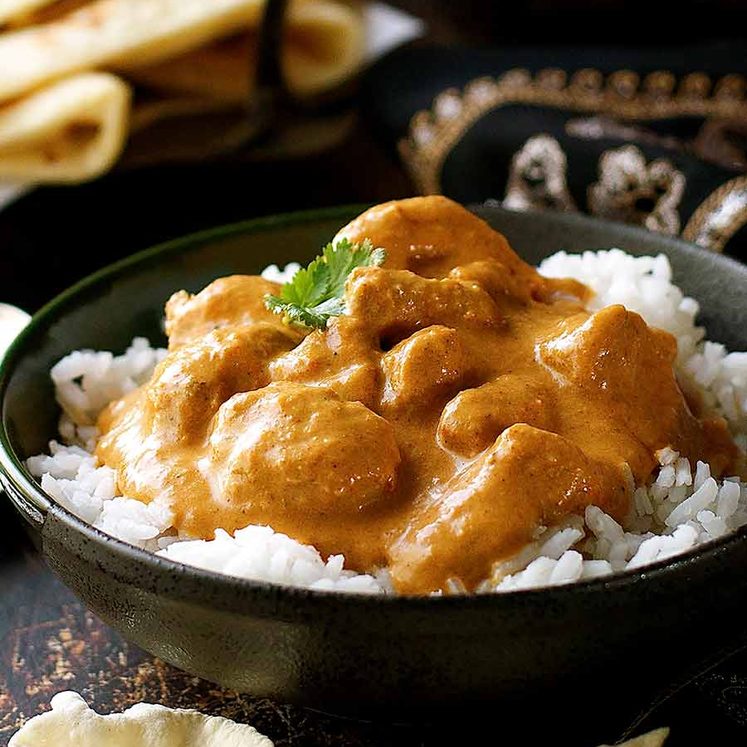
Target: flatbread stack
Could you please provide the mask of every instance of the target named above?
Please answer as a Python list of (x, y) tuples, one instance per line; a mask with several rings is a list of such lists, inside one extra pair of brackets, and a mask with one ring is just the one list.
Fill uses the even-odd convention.
[[(142, 93), (146, 96), (148, 109), (169, 112), (243, 104), (252, 95), (251, 60), (256, 54), (258, 32), (265, 0), (0, 0), (0, 180), (27, 183), (76, 183), (97, 177), (112, 167), (123, 150), (133, 126), (152, 121), (152, 116), (137, 116)], [(343, 82), (359, 69), (364, 51), (362, 20), (353, 7), (338, 0), (292, 0), (289, 6), (283, 52), (285, 74), (290, 88), (302, 95), (319, 93)]]

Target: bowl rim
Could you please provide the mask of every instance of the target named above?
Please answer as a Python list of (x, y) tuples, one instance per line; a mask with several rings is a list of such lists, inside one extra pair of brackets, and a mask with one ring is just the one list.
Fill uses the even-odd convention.
[[(24, 357), (27, 341), (62, 316), (87, 291), (95, 290), (98, 284), (111, 281), (146, 263), (214, 240), (334, 218), (346, 219), (368, 208), (370, 204), (352, 204), (275, 214), (231, 223), (188, 234), (133, 253), (86, 276), (50, 300), (34, 314), (28, 325), (13, 342), (0, 362), (0, 470), (42, 516), (45, 524), (49, 514), (86, 539), (131, 562), (142, 563), (155, 574), (167, 573), (197, 583), (158, 590), (159, 594), (179, 599), (201, 597), (210, 586), (219, 591), (221, 599), (230, 599), (232, 592), (298, 601), (323, 604), (357, 605), (366, 608), (392, 608), (415, 611), (456, 608), (475, 609), (527, 606), (570, 602), (580, 596), (619, 592), (622, 588), (641, 583), (664, 582), (679, 571), (709, 562), (738, 544), (747, 541), (747, 526), (674, 557), (635, 569), (617, 572), (605, 577), (586, 579), (563, 585), (515, 590), (509, 592), (435, 596), (427, 595), (366, 594), (357, 592), (316, 589), (236, 577), (188, 565), (137, 547), (104, 532), (76, 516), (54, 500), (29, 473), (14, 447), (6, 425), (5, 402), (8, 387), (18, 362)], [(636, 226), (599, 219), (585, 215), (511, 210), (498, 205), (484, 204), (469, 207), (481, 217), (490, 212), (497, 213), (534, 215), (569, 226), (593, 225), (651, 240), (652, 232)], [(705, 250), (679, 238), (653, 234), (686, 256), (701, 255)], [(726, 255), (714, 254), (715, 261), (747, 277), (747, 266)], [(215, 595), (210, 595), (211, 604), (216, 602)]]

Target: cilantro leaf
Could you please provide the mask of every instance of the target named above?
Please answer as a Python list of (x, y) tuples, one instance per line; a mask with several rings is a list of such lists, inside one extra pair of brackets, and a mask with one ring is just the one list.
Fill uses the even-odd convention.
[(323, 248), (322, 253), (304, 269), (300, 269), (289, 282), (285, 283), (277, 296), (269, 294), (265, 296), (265, 306), (274, 313), (283, 314), (286, 322), (317, 329), (325, 329), (331, 317), (341, 315), (345, 312), (344, 289), (348, 275), (357, 267), (380, 266), (385, 260), (385, 250), (374, 248), (370, 240), (354, 244), (343, 238), (334, 245), (330, 242)]

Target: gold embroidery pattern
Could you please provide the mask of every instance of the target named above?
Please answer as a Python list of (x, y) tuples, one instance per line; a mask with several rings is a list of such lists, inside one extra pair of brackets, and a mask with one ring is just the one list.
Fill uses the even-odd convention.
[(747, 176), (742, 176), (727, 182), (713, 192), (695, 211), (688, 222), (682, 234), (683, 238), (721, 253), (728, 240), (747, 223)]
[(524, 145), (513, 157), (508, 179), (506, 194), (503, 205), (512, 209), (547, 208), (568, 212), (577, 210), (574, 202), (568, 190), (566, 178), (567, 162), (566, 156), (557, 140), (547, 134), (539, 134), (528, 139)]
[(671, 235), (678, 234), (680, 227), (680, 220), (677, 208), (684, 192), (685, 178), (668, 160), (660, 159), (647, 163), (644, 154), (633, 144), (604, 152), (599, 161), (599, 181), (589, 187), (588, 194), (589, 211), (597, 216), (644, 226), (650, 230)]
[[(596, 116), (607, 116), (628, 120), (653, 120), (684, 116), (731, 121), (747, 120), (747, 82), (742, 75), (726, 75), (714, 83), (703, 73), (693, 73), (678, 80), (668, 71), (653, 72), (642, 79), (633, 71), (622, 70), (605, 77), (599, 70), (581, 69), (568, 78), (563, 70), (548, 68), (532, 76), (527, 70), (513, 69), (497, 78), (485, 77), (472, 81), (463, 90), (449, 89), (437, 96), (431, 109), (418, 112), (411, 119), (409, 135), (399, 142), (400, 153), (419, 191), (425, 195), (441, 192), (441, 172), (448, 154), (470, 128), (488, 112), (506, 105), (523, 104), (553, 107)], [(663, 229), (672, 225), (669, 205), (661, 205), (665, 215), (656, 217)], [(738, 226), (728, 235), (728, 229), (718, 231), (718, 241), (722, 247)], [(703, 242), (714, 232), (698, 232)], [(703, 223), (707, 200), (699, 220)], [(700, 208), (687, 225), (689, 230)], [(718, 206), (710, 202), (712, 211)], [(728, 225), (738, 225), (730, 219)], [(693, 228), (688, 236), (696, 234)]]

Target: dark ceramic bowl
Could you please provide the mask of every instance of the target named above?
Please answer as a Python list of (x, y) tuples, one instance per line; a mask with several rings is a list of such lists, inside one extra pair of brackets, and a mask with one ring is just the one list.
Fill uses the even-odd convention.
[[(96, 531), (50, 500), (26, 471), (22, 460), (43, 450), (55, 434), (59, 414), (48, 373), (51, 366), (71, 350), (82, 348), (122, 350), (136, 334), (161, 343), (163, 303), (177, 289), (196, 291), (221, 274), (255, 273), (266, 264), (309, 259), (359, 209), (342, 208), (259, 220), (202, 233), (138, 254), (81, 282), (40, 311), (7, 354), (0, 379), (2, 417), (0, 459), (4, 489), (35, 534), (47, 563), (101, 618), (143, 648), (192, 673), (238, 690), (294, 702), (335, 713), (396, 719), (438, 718), (449, 710), (487, 715), (505, 725), (518, 720), (535, 735), (560, 728), (578, 745), (602, 723), (607, 729), (599, 735), (609, 740), (615, 725), (633, 717), (660, 687), (692, 674), (737, 641), (743, 627), (739, 613), (747, 599), (747, 533), (743, 530), (704, 549), (638, 572), (552, 589), (488, 596), (437, 598), (381, 598), (308, 591), (221, 576), (156, 557)], [(482, 207), (478, 212), (507, 235), (514, 247), (531, 263), (555, 251), (618, 246), (636, 254), (666, 253), (672, 261), (677, 283), (700, 301), (709, 336), (736, 350), (747, 350), (747, 267), (658, 234), (574, 216), (517, 213)]]

